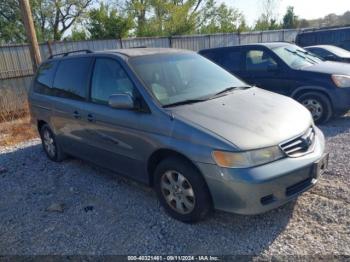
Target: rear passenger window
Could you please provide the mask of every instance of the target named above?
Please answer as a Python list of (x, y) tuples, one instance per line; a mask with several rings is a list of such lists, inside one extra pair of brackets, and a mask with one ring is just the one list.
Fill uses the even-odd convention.
[(240, 69), (241, 57), (241, 53), (239, 50), (235, 51), (231, 50), (219, 50), (221, 51), (217, 51), (210, 53), (205, 54), (206, 57), (229, 71), (239, 71)]
[(277, 67), (277, 65), (276, 61), (272, 58), (268, 52), (261, 50), (251, 50), (247, 52), (246, 57), (246, 67), (247, 71), (267, 71), (268, 68), (273, 67)]
[(34, 85), (34, 92), (36, 92), (42, 94), (50, 95), (51, 88), (53, 83), (53, 80), (55, 72), (57, 66), (57, 62), (53, 61), (51, 62), (47, 62), (41, 65), (38, 71), (36, 79)]
[(95, 63), (91, 89), (91, 101), (98, 103), (104, 104), (108, 104), (109, 97), (114, 94), (128, 94), (132, 96), (134, 91), (133, 85), (131, 81), (124, 70), (117, 61), (111, 59), (105, 58), (98, 58)]
[(56, 96), (80, 100), (84, 100), (86, 97), (88, 81), (89, 65), (90, 67), (91, 58), (84, 57), (82, 58), (76, 58), (63, 60), (59, 63), (55, 77), (53, 86), (54, 90), (54, 95)]
[(223, 54), (222, 59), (222, 63), (221, 61), (222, 66), (230, 71), (239, 71), (240, 69), (240, 63), (241, 53), (238, 51), (229, 51), (225, 53), (227, 54)]

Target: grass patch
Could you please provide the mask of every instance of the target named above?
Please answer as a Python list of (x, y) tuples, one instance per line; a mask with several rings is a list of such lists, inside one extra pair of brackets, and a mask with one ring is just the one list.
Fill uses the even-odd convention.
[(0, 82), (0, 147), (9, 146), (32, 139), (38, 137), (37, 130), (33, 129), (30, 124), (29, 109), (27, 96), (27, 92), (25, 88), (19, 88), (11, 87), (11, 85), (7, 85), (5, 80), (5, 82)]
[(22, 142), (38, 137), (38, 133), (30, 124), (30, 119), (27, 115), (27, 117), (22, 118), (11, 121), (5, 122), (0, 123), (0, 147), (6, 146), (10, 146)]
[(28, 103), (26, 91), (22, 89), (17, 89), (5, 87), (0, 87), (0, 123), (15, 120), (20, 118), (24, 118), (29, 115)]

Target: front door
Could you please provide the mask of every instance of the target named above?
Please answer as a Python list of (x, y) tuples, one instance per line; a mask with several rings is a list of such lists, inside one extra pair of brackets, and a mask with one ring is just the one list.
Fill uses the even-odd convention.
[(278, 93), (287, 95), (292, 87), (293, 82), (291, 73), (286, 66), (282, 64), (270, 50), (262, 48), (253, 48), (253, 47), (244, 51), (244, 68), (240, 76), (247, 82), (252, 85)]
[(89, 145), (91, 149), (89, 158), (98, 164), (122, 174), (133, 177), (139, 180), (146, 182), (147, 177), (143, 175), (146, 157), (152, 149), (152, 146), (147, 138), (147, 133), (142, 130), (142, 122), (151, 120), (153, 114), (132, 110), (111, 108), (108, 104), (109, 97), (113, 94), (130, 94), (135, 101), (139, 94), (126, 72), (117, 60), (110, 58), (98, 57), (95, 62), (91, 83), (90, 102), (85, 107), (83, 112), (86, 117), (86, 125), (84, 137), (85, 143)]

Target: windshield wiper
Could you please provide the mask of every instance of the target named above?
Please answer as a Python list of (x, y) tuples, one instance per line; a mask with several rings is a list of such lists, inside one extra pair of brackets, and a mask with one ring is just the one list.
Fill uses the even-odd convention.
[(226, 88), (216, 93), (215, 93), (214, 97), (215, 96), (229, 92), (237, 88), (238, 87), (229, 87), (227, 88)]
[(307, 60), (311, 63), (313, 64), (317, 63), (317, 62), (310, 58), (302, 55), (296, 51), (293, 51), (287, 48), (285, 48), (285, 50), (298, 56), (305, 60)]
[(234, 87), (229, 87), (222, 90), (216, 93), (212, 96), (212, 98), (216, 97), (222, 94), (228, 93), (233, 90), (238, 89), (242, 89), (249, 88), (252, 86), (232, 86)]
[(233, 87), (229, 87), (224, 89), (219, 92), (212, 95), (207, 96), (202, 98), (196, 99), (190, 99), (177, 102), (169, 104), (163, 105), (163, 108), (175, 106), (189, 104), (201, 102), (206, 101), (210, 99), (213, 99), (221, 95), (229, 92), (235, 89), (243, 89), (252, 87), (250, 86), (235, 86)]
[[(302, 53), (306, 55), (309, 55), (319, 59), (321, 59), (316, 55), (307, 51), (305, 51), (297, 49), (296, 51)], [(309, 59), (315, 62), (315, 63), (319, 63), (317, 61), (309, 57), (306, 57)]]
[(163, 106), (164, 108), (169, 107), (183, 105), (195, 103), (202, 102), (207, 100), (209, 99), (187, 99), (189, 100), (185, 100), (177, 102), (164, 105)]

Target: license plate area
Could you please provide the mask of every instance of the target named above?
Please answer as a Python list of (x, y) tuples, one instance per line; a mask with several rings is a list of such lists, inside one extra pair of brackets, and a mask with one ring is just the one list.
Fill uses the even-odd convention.
[(329, 153), (325, 153), (319, 160), (314, 163), (313, 174), (313, 178), (317, 178), (316, 179), (326, 171), (328, 167)]

